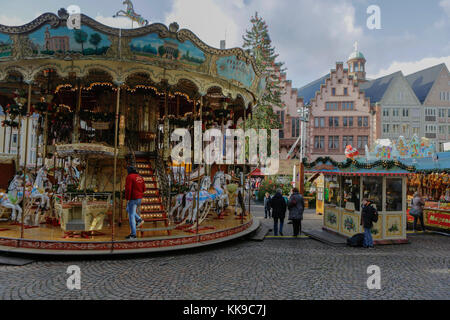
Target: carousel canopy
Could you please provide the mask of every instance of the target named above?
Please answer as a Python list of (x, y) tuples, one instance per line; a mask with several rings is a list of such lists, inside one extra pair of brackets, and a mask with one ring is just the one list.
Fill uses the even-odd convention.
[[(81, 78), (89, 74), (92, 69), (101, 70), (109, 74), (114, 85), (124, 84), (132, 74), (146, 74), (150, 79), (150, 85), (155, 84), (156, 90), (161, 91), (167, 89), (166, 83), (174, 92), (179, 91), (187, 95), (208, 95), (212, 88), (219, 88), (222, 95), (235, 99), (240, 96), (244, 101), (245, 106), (254, 105), (265, 88), (265, 79), (256, 67), (253, 59), (243, 50), (239, 48), (221, 50), (208, 46), (189, 30), (180, 28), (176, 22), (167, 26), (157, 23), (136, 29), (118, 29), (106, 26), (84, 15), (81, 15), (81, 30), (69, 29), (67, 25), (68, 13), (62, 8), (57, 14), (45, 13), (26, 25), (20, 26), (10, 26), (0, 25), (0, 81), (11, 77), (11, 72), (17, 73), (26, 81), (34, 81), (41, 71), (51, 68), (56, 71), (59, 77), (66, 79)], [(193, 99), (200, 98), (189, 96)]]

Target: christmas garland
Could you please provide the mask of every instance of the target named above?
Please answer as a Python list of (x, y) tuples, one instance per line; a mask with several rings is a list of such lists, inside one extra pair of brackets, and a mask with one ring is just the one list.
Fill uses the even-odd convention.
[(8, 105), (5, 106), (4, 111), (13, 119), (17, 117), (18, 116), (26, 116), (27, 112), (26, 107), (15, 104), (13, 105), (8, 104)]
[[(418, 172), (415, 166), (406, 165), (398, 160), (378, 160), (374, 162), (370, 163), (361, 163), (354, 159), (348, 159), (344, 162), (338, 162), (327, 156), (328, 157), (320, 157), (315, 160), (309, 164), (305, 157), (302, 161), (304, 166), (309, 169), (314, 167), (320, 163), (330, 163), (334, 166), (340, 169), (344, 169), (348, 168), (352, 165), (359, 169), (372, 169), (378, 167), (382, 167), (385, 169), (391, 169), (395, 167), (411, 172)], [(431, 172), (435, 172), (433, 169)]]

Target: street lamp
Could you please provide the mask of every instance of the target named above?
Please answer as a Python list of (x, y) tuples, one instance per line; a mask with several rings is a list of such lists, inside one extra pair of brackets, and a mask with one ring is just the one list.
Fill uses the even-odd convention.
[(300, 154), (299, 177), (299, 190), (300, 194), (304, 195), (304, 170), (303, 159), (305, 156), (305, 149), (306, 145), (305, 141), (306, 135), (306, 123), (309, 122), (309, 114), (308, 110), (306, 106), (302, 106), (302, 107), (297, 109), (297, 113), (298, 113), (300, 117), (299, 119), (301, 123), (300, 132)]

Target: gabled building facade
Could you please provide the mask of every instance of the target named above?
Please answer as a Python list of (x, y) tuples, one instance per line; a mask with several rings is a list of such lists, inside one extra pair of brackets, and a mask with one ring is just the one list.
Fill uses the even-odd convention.
[(329, 156), (338, 161), (345, 161), (345, 148), (349, 145), (359, 150), (360, 154), (364, 154), (366, 144), (370, 146), (376, 137), (376, 110), (371, 108), (370, 102), (360, 90), (357, 82), (365, 82), (365, 59), (361, 52), (355, 52), (349, 57), (348, 64), (352, 66), (352, 71), (344, 67), (343, 62), (337, 62), (336, 67), (327, 75), (300, 89), (298, 93), (310, 97), (313, 90), (315, 95), (309, 100), (310, 110), (310, 119), (308, 137), (307, 158), (312, 161), (321, 156)]
[(360, 88), (370, 100), (371, 105), (379, 110), (379, 124), (376, 136), (378, 138), (396, 140), (400, 135), (410, 140), (414, 134), (419, 137), (423, 136), (423, 131), (421, 123), (421, 105), (410, 85), (403, 75), (401, 70), (392, 74), (360, 84)]
[(437, 65), (406, 76), (407, 80), (422, 106), (421, 111), (421, 123), (422, 135), (434, 142), (438, 152), (442, 152), (444, 143), (450, 141), (450, 74), (448, 69), (444, 63)]

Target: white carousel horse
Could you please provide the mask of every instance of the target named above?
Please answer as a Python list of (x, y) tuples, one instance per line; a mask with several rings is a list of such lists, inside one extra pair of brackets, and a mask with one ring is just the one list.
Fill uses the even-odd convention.
[(47, 170), (45, 166), (41, 168), (40, 168), (38, 172), (32, 189), (31, 196), (32, 201), (40, 199), (40, 208), (46, 210), (50, 209), (50, 199), (46, 191), (44, 190), (47, 188), (51, 188), (51, 184), (48, 178), (47, 174)]
[[(182, 220), (180, 214), (185, 206), (186, 204), (186, 194), (188, 193), (181, 193), (176, 196), (176, 201), (175, 206), (171, 209), (170, 214), (171, 217), (176, 221)], [(188, 192), (195, 192), (198, 186), (195, 182), (191, 184)]]
[(219, 216), (229, 205), (229, 200), (227, 192), (225, 191), (227, 175), (225, 175), (223, 171), (218, 171), (215, 175), (213, 181), (213, 188), (215, 189), (215, 193), (211, 193), (211, 197), (214, 202), (215, 206), (216, 212)]
[[(200, 185), (199, 196), (197, 196), (197, 192), (190, 192), (186, 194), (186, 205), (183, 209), (181, 215), (182, 217), (186, 216), (185, 223), (193, 224), (197, 221), (198, 215), (197, 209), (200, 213), (204, 213), (209, 211), (210, 206), (213, 199), (208, 191), (207, 191), (211, 185), (210, 177), (205, 176), (202, 180)], [(198, 203), (198, 207), (196, 204), (194, 207), (194, 198)]]
[(16, 202), (13, 203), (10, 198), (8, 194), (4, 193), (0, 193), (0, 206), (11, 209), (12, 210), (10, 218), (11, 221), (16, 221), (20, 220), (22, 212), (21, 206)]
[(4, 207), (12, 209), (12, 213), (10, 218), (12, 222), (21, 220), (22, 210), (20, 204), (23, 199), (23, 186), (22, 188), (23, 180), (23, 176), (17, 174), (13, 179), (8, 187), (8, 194), (0, 193), (0, 205)]

